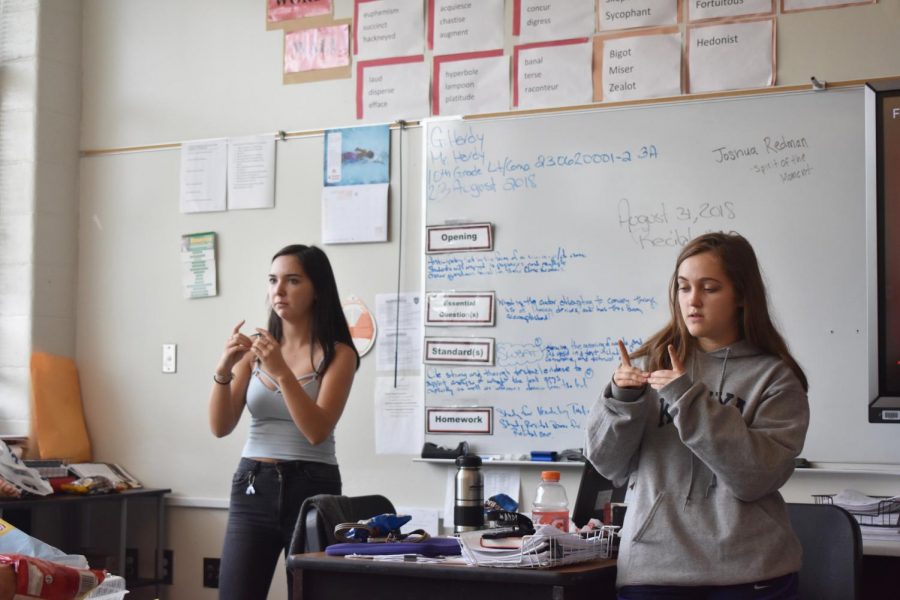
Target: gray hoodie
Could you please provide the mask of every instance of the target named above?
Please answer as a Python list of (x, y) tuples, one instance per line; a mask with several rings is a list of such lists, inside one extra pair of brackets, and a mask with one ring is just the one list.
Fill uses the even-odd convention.
[(802, 450), (809, 419), (807, 396), (798, 378), (780, 358), (762, 353), (745, 341), (709, 353), (695, 352), (685, 364), (685, 374), (660, 389), (625, 389), (609, 384), (589, 415), (586, 436), (586, 454), (598, 471), (619, 486), (628, 481), (627, 508), (618, 563), (617, 585), (728, 585), (761, 581), (800, 570), (802, 549), (791, 528), (783, 498), (778, 491), (793, 472), (793, 460)]

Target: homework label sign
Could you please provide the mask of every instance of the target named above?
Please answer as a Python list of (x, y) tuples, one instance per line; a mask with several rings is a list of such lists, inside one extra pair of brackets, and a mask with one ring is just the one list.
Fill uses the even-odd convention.
[(439, 433), (460, 434), (458, 433), (492, 435), (493, 408), (489, 407), (480, 407), (478, 408), (459, 408), (449, 409), (443, 408), (439, 409), (433, 408), (427, 409), (427, 433)]

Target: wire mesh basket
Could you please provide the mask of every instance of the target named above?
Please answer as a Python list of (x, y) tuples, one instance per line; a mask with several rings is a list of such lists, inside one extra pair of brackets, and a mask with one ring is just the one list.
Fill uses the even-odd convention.
[(463, 558), (470, 564), (481, 566), (523, 568), (547, 568), (605, 558), (610, 558), (617, 548), (618, 538), (617, 534), (618, 526), (604, 526), (586, 533), (564, 533), (550, 526), (538, 528), (534, 535), (521, 537), (521, 548), (486, 548), (481, 545), (481, 531), (463, 533), (460, 538)]
[[(894, 497), (884, 496), (870, 496), (878, 504), (867, 510), (860, 510), (838, 504), (856, 518), (860, 525), (876, 527), (895, 528), (900, 527), (900, 500)], [(835, 494), (812, 494), (816, 504), (834, 504)]]

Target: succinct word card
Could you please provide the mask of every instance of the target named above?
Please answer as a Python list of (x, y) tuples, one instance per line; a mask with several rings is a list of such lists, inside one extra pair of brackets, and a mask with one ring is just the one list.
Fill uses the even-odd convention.
[(720, 0), (688, 0), (689, 21), (696, 21), (712, 19), (770, 15), (774, 13), (775, 4), (774, 0), (742, 0), (738, 2), (724, 2)]
[(433, 56), (500, 49), (504, 48), (504, 0), (429, 0), (429, 18), (428, 31), (429, 45), (433, 50)]
[(599, 0), (597, 17), (598, 23), (598, 30), (603, 31), (636, 28), (641, 27), (669, 26), (679, 23), (678, 0)]
[(775, 40), (775, 29), (774, 18), (717, 25), (692, 26), (688, 30), (689, 93), (710, 92), (733, 89), (773, 86), (775, 70), (774, 60)]
[(422, 54), (425, 49), (424, 22), (424, 5), (422, 0), (356, 0), (354, 21), (356, 43), (353, 50), (360, 60), (371, 60), (380, 58), (409, 56)]
[(413, 119), (428, 116), (429, 112), (427, 67), (422, 56), (411, 57), (357, 62), (357, 118), (382, 121), (392, 121), (398, 119)]
[(509, 58), (503, 55), (503, 50), (485, 52), (434, 57), (434, 66), (432, 98), (432, 114), (437, 115), (460, 115), (490, 112), (509, 111)]
[(514, 92), (513, 105), (522, 108), (538, 108), (590, 103), (593, 95), (592, 86), (592, 46), (588, 37), (582, 39), (517, 46), (514, 50)]
[(594, 31), (594, 0), (515, 0), (513, 34), (518, 35), (520, 43), (526, 43), (567, 39), (592, 35)]
[(594, 38), (595, 50), (595, 101), (621, 101), (655, 97), (680, 95), (681, 91), (681, 34), (675, 29), (663, 33), (604, 38)]

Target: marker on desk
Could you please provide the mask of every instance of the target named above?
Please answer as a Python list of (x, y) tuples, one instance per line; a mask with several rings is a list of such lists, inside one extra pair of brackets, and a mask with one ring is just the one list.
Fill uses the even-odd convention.
[(531, 461), (540, 462), (552, 462), (556, 461), (557, 457), (557, 453), (553, 451), (531, 451), (530, 455)]
[(503, 459), (503, 456), (499, 454), (480, 454), (479, 457), (484, 461), (498, 461)]

